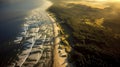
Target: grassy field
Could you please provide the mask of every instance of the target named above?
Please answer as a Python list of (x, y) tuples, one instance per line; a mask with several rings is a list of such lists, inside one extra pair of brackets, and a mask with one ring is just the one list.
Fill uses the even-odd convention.
[[(117, 6), (112, 4), (112, 7), (107, 7), (103, 9), (97, 8), (92, 8), (91, 6), (80, 4), (71, 3), (67, 3), (64, 1), (58, 2), (60, 1), (55, 2), (55, 1), (52, 0), (52, 2), (54, 2), (54, 5), (49, 8), (48, 11), (54, 14), (54, 15), (57, 19), (57, 20), (66, 33), (67, 34), (69, 35), (68, 39), (69, 43), (72, 48), (71, 52), (69, 54), (68, 58), (69, 62), (73, 64), (74, 66), (75, 67), (89, 67), (93, 66), (100, 67), (116, 67), (118, 64), (120, 67), (119, 63), (120, 63), (119, 59), (120, 61), (120, 34), (118, 29), (120, 29), (119, 27), (120, 23), (119, 18), (119, 11), (114, 10), (115, 8), (117, 9), (119, 8), (115, 7)], [(114, 13), (115, 11), (115, 15)]]

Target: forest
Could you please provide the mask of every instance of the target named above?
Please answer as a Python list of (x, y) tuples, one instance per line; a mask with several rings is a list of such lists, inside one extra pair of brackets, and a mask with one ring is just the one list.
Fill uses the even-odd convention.
[(56, 22), (60, 24), (66, 34), (70, 36), (67, 39), (69, 42), (72, 49), (69, 53), (68, 59), (70, 63), (71, 63), (75, 66), (74, 67), (94, 67), (118, 67), (120, 63), (120, 34), (119, 29), (120, 22), (119, 18), (120, 12), (115, 10), (116, 14), (113, 14), (113, 8), (115, 8), (112, 3), (112, 7), (108, 7), (104, 9), (93, 8), (89, 6), (78, 4), (71, 3), (67, 4), (68, 3), (62, 2), (62, 1), (58, 3), (53, 0), (52, 1), (54, 4), (47, 10), (50, 12), (57, 18)]

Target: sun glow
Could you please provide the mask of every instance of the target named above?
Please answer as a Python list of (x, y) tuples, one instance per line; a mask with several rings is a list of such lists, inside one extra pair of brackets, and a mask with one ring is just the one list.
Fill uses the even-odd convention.
[(99, 1), (103, 1), (114, 2), (120, 2), (120, 0), (96, 0)]
[(105, 1), (108, 2), (120, 2), (120, 0), (91, 0), (89, 1), (94, 1), (105, 2)]
[(98, 1), (108, 1), (106, 0), (95, 0)]
[(111, 0), (109, 1), (116, 2), (120, 2), (120, 0)]

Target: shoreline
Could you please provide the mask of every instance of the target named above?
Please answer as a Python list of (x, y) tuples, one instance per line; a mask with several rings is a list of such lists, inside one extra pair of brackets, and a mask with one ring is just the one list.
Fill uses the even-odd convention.
[[(17, 46), (22, 46), (18, 44), (13, 44), (9, 46), (11, 47), (10, 49), (5, 49), (4, 47), (3, 49), (7, 50), (6, 52), (6, 54), (8, 50), (10, 50), (10, 52), (12, 52), (10, 53), (10, 59), (9, 58), (7, 59), (8, 61), (6, 61), (6, 59), (4, 59), (4, 57), (2, 59), (5, 60), (4, 62), (2, 62), (2, 64), (0, 66), (9, 66), (10, 65), (11, 66), (11, 65), (14, 66), (15, 64), (14, 64), (14, 61), (16, 62), (15, 59), (16, 59), (17, 55), (20, 52), (17, 52), (17, 51), (20, 47), (17, 47)], [(51, 6), (51, 3), (49, 1), (46, 0), (45, 1), (43, 0), (44, 2), (42, 6), (40, 6), (40, 9), (41, 11), (40, 12), (43, 12), (43, 13), (41, 13), (41, 16), (44, 17), (40, 20), (41, 23), (43, 21), (47, 19), (47, 21), (49, 21), (49, 19), (46, 18), (46, 14), (47, 14), (47, 12), (46, 9), (50, 8), (48, 6)], [(35, 16), (37, 16), (37, 14), (35, 14), (39, 12), (39, 7), (38, 8), (36, 8), (28, 12), (27, 14), (28, 14), (27, 16), (24, 16), (27, 17), (29, 19), (30, 17), (29, 17), (31, 14), (34, 14)], [(15, 56), (11, 56), (11, 55), (13, 55), (13, 54), (11, 54), (11, 53), (14, 53), (15, 54)], [(22, 25), (20, 29), (25, 28)], [(28, 21), (27, 20), (25, 22), (22, 23), (25, 24), (25, 22), (28, 22), (29, 20)], [(11, 51), (11, 50), (16, 50), (16, 52), (15, 51), (13, 52), (13, 51)], [(20, 36), (19, 35), (18, 36), (15, 36), (15, 38)], [(38, 18), (34, 19), (37, 22), (37, 20), (36, 20)], [(16, 39), (14, 39), (11, 41), (12, 42)], [(46, 6), (46, 2), (48, 5)], [(20, 32), (20, 35), (22, 32)], [(19, 42), (22, 42), (23, 40)], [(42, 9), (43, 7), (44, 9)], [(4, 56), (3, 54), (2, 56)], [(11, 59), (11, 57), (13, 58)], [(11, 61), (9, 62), (9, 60)], [(8, 64), (7, 62), (9, 62)], [(27, 36), (27, 35), (24, 35)], [(30, 46), (33, 47), (33, 46)], [(41, 34), (43, 34), (41, 33)], [(11, 48), (13, 48), (11, 49)], [(28, 53), (30, 53), (28, 52)], [(9, 56), (9, 54), (8, 55)], [(35, 12), (34, 11), (35, 11)], [(36, 11), (37, 11), (37, 12)], [(47, 22), (46, 22), (47, 23)], [(48, 26), (49, 27), (49, 26)], [(28, 32), (28, 31), (27, 32)], [(22, 36), (21, 36), (22, 37)], [(37, 38), (37, 37), (36, 37)], [(21, 39), (20, 39), (21, 40)], [(23, 45), (23, 44), (22, 44)], [(16, 53), (17, 52), (17, 53)], [(0, 58), (1, 59), (1, 58)], [(26, 59), (25, 59), (26, 60)], [(7, 63), (7, 64), (6, 64)], [(13, 63), (13, 64), (12, 63)], [(22, 64), (23, 64), (23, 63)], [(6, 64), (6, 65), (5, 64)], [(21, 65), (20, 66), (21, 66)]]
[[(58, 44), (60, 43), (59, 31), (61, 30), (58, 26), (56, 20), (55, 22), (55, 18), (53, 18), (53, 14), (52, 16), (50, 12), (48, 12), (48, 15), (52, 22), (53, 22), (54, 32), (54, 39), (55, 37), (54, 42), (54, 59), (53, 57), (54, 61), (53, 59), (54, 63), (53, 61), (53, 67), (64, 67), (68, 66), (69, 62), (68, 64), (67, 55), (68, 55), (66, 51), (64, 49), (60, 49), (58, 48), (62, 45)], [(59, 55), (64, 54), (66, 55), (66, 57), (62, 57)], [(63, 51), (60, 53), (58, 52)], [(65, 46), (64, 45), (64, 47), (65, 47)]]

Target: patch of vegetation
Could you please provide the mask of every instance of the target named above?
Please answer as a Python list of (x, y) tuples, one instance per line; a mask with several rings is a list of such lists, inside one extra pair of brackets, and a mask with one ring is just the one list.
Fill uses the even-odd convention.
[[(120, 47), (120, 37), (118, 33), (116, 37), (116, 34), (111, 29), (102, 25), (102, 22), (103, 24), (106, 20), (106, 15), (104, 13), (110, 9), (102, 9), (92, 8), (84, 5), (68, 4), (67, 3), (67, 7), (59, 4), (55, 4), (49, 8), (48, 11), (54, 14), (61, 27), (62, 27), (66, 34), (69, 34), (69, 37), (67, 39), (71, 45), (70, 45), (72, 48), (71, 52), (69, 54), (68, 58), (69, 62), (73, 64), (74, 66), (75, 67), (95, 67), (116, 67), (117, 65), (120, 66)], [(104, 20), (105, 18), (105, 21)]]
[(68, 36), (66, 32), (62, 30), (64, 30), (58, 23), (58, 27), (60, 28), (59, 34), (61, 35), (61, 43), (60, 41), (61, 45), (62, 43), (61, 48), (66, 50), (67, 54), (68, 53), (72, 50), (71, 49), (69, 42), (67, 40)]

